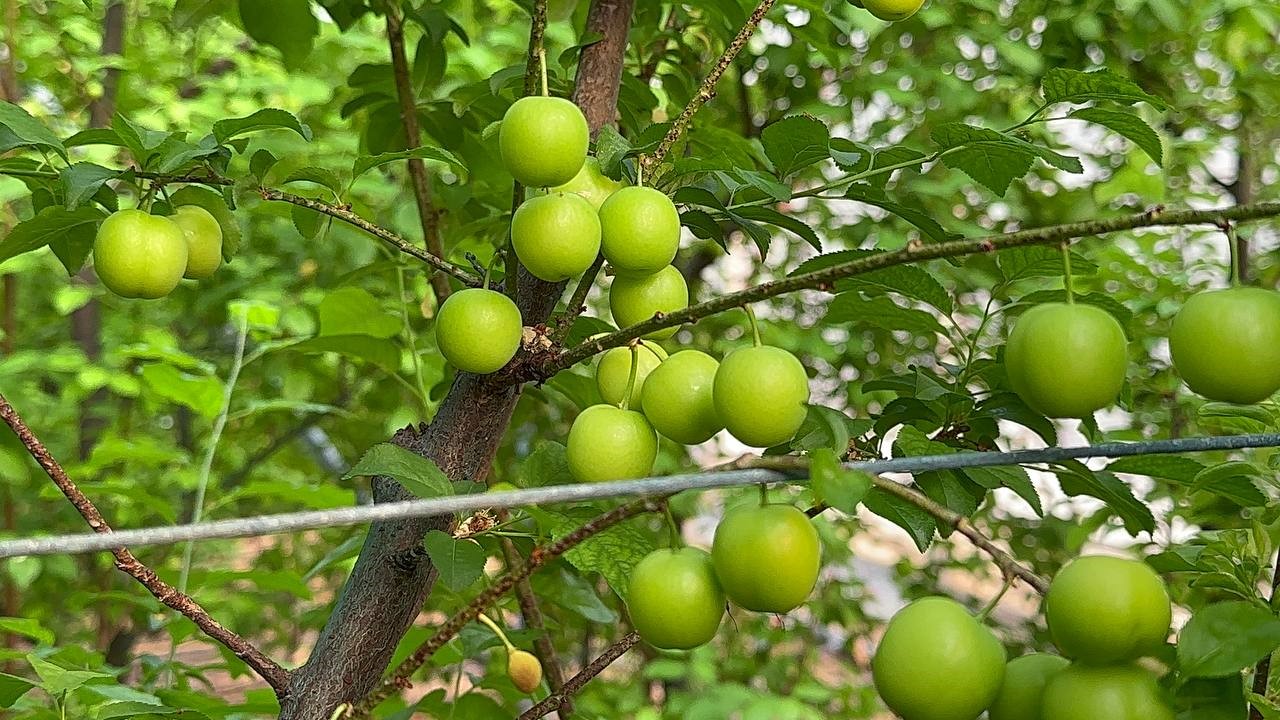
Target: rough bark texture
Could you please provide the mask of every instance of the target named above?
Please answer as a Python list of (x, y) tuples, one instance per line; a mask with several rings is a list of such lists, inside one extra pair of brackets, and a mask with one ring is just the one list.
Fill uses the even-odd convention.
[[(378, 683), (397, 645), (422, 608), (436, 579), (436, 570), (421, 548), (421, 539), (429, 530), (449, 528), (454, 519), (444, 517), (373, 524), (357, 563), (307, 663), (293, 674), (292, 684), (282, 704), (282, 720), (328, 720), (337, 704), (358, 700)], [(392, 442), (433, 459), (451, 479), (483, 480), (507, 427), (520, 392), (519, 385), (460, 373), (430, 426), (403, 429)], [(632, 1), (599, 0), (592, 5), (588, 25), (602, 32), (605, 39), (584, 50), (574, 97), (586, 114), (593, 131), (614, 120), (626, 37), (630, 28)], [(518, 296), (526, 325), (545, 322), (561, 294), (564, 285), (548, 284), (522, 274)], [(377, 503), (407, 499), (409, 494), (388, 478), (377, 478), (374, 485)]]

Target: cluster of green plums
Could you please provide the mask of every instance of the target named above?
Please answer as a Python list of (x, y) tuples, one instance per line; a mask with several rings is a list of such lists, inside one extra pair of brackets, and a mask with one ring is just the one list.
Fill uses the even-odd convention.
[[(1089, 304), (1049, 303), (1030, 308), (1014, 325), (1005, 350), (1005, 368), (1012, 387), (1028, 405), (1050, 417), (1082, 418), (1115, 402), (1124, 384), (1128, 363), (1127, 338), (1119, 322), (1102, 308)], [(1258, 403), (1280, 390), (1280, 292), (1252, 287), (1235, 287), (1198, 293), (1189, 299), (1174, 318), (1168, 343), (1175, 368), (1192, 391), (1212, 400), (1240, 404)]]
[(93, 247), (94, 268), (101, 282), (109, 290), (125, 298), (154, 299), (165, 297), (173, 291), (182, 279), (205, 279), (213, 275), (222, 263), (223, 231), (216, 218), (204, 208), (194, 205), (176, 207), (172, 216), (154, 215), (139, 209), (124, 209), (111, 214), (99, 227)]
[(1174, 717), (1154, 674), (1135, 662), (1165, 645), (1171, 622), (1171, 601), (1164, 582), (1148, 565), (1134, 560), (1105, 556), (1085, 556), (1068, 563), (1052, 581), (1042, 606), (1050, 634), (1061, 655), (1033, 653), (1008, 661), (1004, 647), (991, 630), (956, 601), (938, 596), (914, 601), (891, 618), (871, 664), (875, 685), (883, 701), (905, 720), (974, 720), (986, 711), (988, 720), (1170, 720)]
[(731, 351), (721, 362), (699, 350), (685, 349), (669, 355), (655, 342), (639, 341), (631, 347), (614, 348), (601, 355), (596, 370), (597, 387), (605, 402), (586, 408), (572, 424), (567, 443), (567, 459), (573, 475), (581, 482), (619, 480), (650, 475), (657, 455), (659, 434), (683, 445), (697, 445), (724, 429), (748, 446), (769, 447), (787, 442), (795, 435), (806, 417), (809, 395), (808, 378), (803, 366), (794, 355), (778, 347), (759, 344)]
[(730, 601), (746, 610), (769, 613), (787, 613), (804, 603), (814, 588), (820, 571), (820, 539), (808, 515), (793, 506), (780, 504), (748, 504), (728, 510), (716, 529), (711, 552), (689, 546), (652, 551), (632, 570), (626, 601), (629, 616), (636, 631), (648, 644), (661, 649), (686, 650), (708, 643), (716, 634)]

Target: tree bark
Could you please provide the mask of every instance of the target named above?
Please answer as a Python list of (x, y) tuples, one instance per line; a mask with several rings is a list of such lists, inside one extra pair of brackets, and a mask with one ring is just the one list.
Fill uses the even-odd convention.
[[(290, 688), (282, 702), (281, 720), (328, 720), (338, 704), (359, 700), (379, 681), (403, 635), (415, 620), (429, 595), (438, 573), (421, 547), (422, 537), (432, 529), (449, 529), (455, 518), (438, 517), (375, 524), (371, 527), (358, 560), (307, 663), (294, 673)], [(430, 426), (402, 429), (391, 442), (432, 459), (452, 480), (483, 480), (506, 430), (521, 390), (520, 386), (487, 377), (459, 373)], [(588, 28), (598, 28), (605, 38), (583, 50), (574, 98), (582, 108), (593, 132), (614, 119), (626, 39), (630, 29), (632, 5), (631, 0), (595, 0), (589, 13)], [(545, 322), (563, 292), (563, 284), (548, 284), (522, 273), (518, 296), (526, 325)], [(374, 479), (375, 502), (387, 502), (408, 499), (412, 496), (389, 478)]]

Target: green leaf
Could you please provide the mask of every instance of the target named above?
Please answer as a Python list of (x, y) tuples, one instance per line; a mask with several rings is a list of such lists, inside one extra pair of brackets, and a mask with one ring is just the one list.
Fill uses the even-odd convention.
[[(632, 568), (657, 547), (649, 534), (627, 523), (621, 523), (595, 535), (566, 553), (565, 558), (582, 573), (600, 573), (616, 593), (625, 600)], [(554, 541), (558, 541), (600, 513), (601, 507), (587, 506), (570, 513), (536, 510), (531, 510), (531, 514), (539, 518), (540, 524), (547, 526)]]
[(1228, 499), (1244, 507), (1265, 507), (1268, 503), (1268, 499), (1255, 483), (1254, 479), (1262, 475), (1257, 467), (1247, 462), (1234, 461), (1222, 463), (1207, 467), (1197, 473), (1191, 484), (1192, 491), (1206, 491)]
[(76, 133), (67, 139), (64, 143), (68, 148), (92, 145), (105, 145), (121, 147), (129, 147), (114, 128), (90, 128)]
[(57, 638), (54, 633), (40, 624), (37, 620), (27, 618), (11, 617), (0, 617), (0, 631), (7, 633), (24, 636), (33, 640), (39, 645), (53, 646)]
[(352, 173), (353, 180), (371, 169), (394, 162), (414, 158), (441, 161), (449, 164), (456, 168), (465, 172), (466, 168), (465, 164), (451, 152), (440, 148), (426, 146), (398, 152), (390, 152), (372, 156), (358, 156), (353, 164)]
[(1109, 464), (1106, 469), (1111, 472), (1142, 475), (1188, 485), (1194, 482), (1198, 474), (1205, 469), (1205, 465), (1191, 458), (1174, 455), (1153, 455), (1149, 456), (1136, 456), (1119, 459)]
[(275, 47), (281, 51), (286, 66), (297, 68), (310, 53), (319, 30), (318, 21), (312, 13), (309, 0), (273, 0), (267, 3), (260, 0), (239, 0), (238, 5), (241, 22), (247, 34), (256, 42)]
[(810, 464), (809, 469), (813, 491), (818, 499), (829, 506), (852, 515), (872, 487), (872, 477), (866, 473), (844, 468), (835, 452), (828, 448), (818, 448), (810, 453)]
[(1179, 634), (1177, 654), (1180, 669), (1185, 676), (1207, 678), (1233, 675), (1280, 648), (1280, 621), (1274, 614), (1247, 602), (1229, 601), (1210, 605), (1196, 612)]
[(992, 489), (1003, 487), (1011, 490), (1027, 502), (1034, 512), (1043, 518), (1044, 512), (1041, 499), (1025, 469), (1019, 466), (969, 467), (959, 471), (973, 481), (985, 488)]
[[(1208, 679), (1204, 678), (1181, 678), (1176, 688), (1175, 707), (1178, 711), (1177, 717), (1183, 720), (1240, 720), (1248, 715), (1243, 675), (1237, 674), (1229, 677)], [(1262, 720), (1277, 720), (1275, 715), (1268, 716), (1264, 710)]]
[(91, 247), (98, 226), (106, 214), (96, 208), (84, 207), (72, 212), (58, 205), (41, 210), (35, 217), (17, 224), (0, 243), (0, 263), (13, 257), (51, 245), (57, 253), (59, 247), (68, 255), (58, 254), (70, 274), (78, 272)]
[(816, 250), (821, 251), (823, 245), (816, 232), (804, 222), (783, 214), (771, 208), (765, 207), (744, 207), (733, 211), (734, 215), (776, 226), (795, 234)]
[(68, 210), (76, 210), (80, 204), (93, 197), (104, 185), (107, 181), (119, 176), (121, 172), (87, 162), (78, 162), (63, 170), (59, 174), (65, 197), (65, 204)]
[(205, 418), (212, 418), (217, 416), (222, 407), (224, 390), (223, 384), (215, 377), (204, 375), (200, 376), (188, 374), (167, 363), (151, 363), (142, 367), (141, 374), (143, 380), (153, 393), (160, 397), (190, 408)]
[(792, 442), (792, 447), (797, 450), (809, 452), (818, 448), (828, 448), (840, 455), (848, 453), (851, 438), (860, 436), (871, 430), (872, 424), (869, 419), (857, 419), (851, 418), (841, 411), (818, 404), (809, 404), (806, 417)]
[(1041, 85), (1046, 104), (1064, 102), (1079, 104), (1103, 100), (1129, 105), (1139, 102), (1144, 102), (1160, 110), (1166, 109), (1167, 105), (1159, 98), (1149, 94), (1132, 81), (1105, 69), (1089, 72), (1084, 72), (1062, 68), (1053, 68), (1046, 73)]
[(948, 167), (962, 171), (977, 182), (1003, 197), (1014, 179), (1025, 176), (1030, 170), (1036, 155), (1027, 143), (1020, 143), (1013, 138), (994, 130), (966, 125), (962, 123), (949, 123), (934, 129), (932, 139), (944, 150), (948, 151), (942, 158)]
[[(312, 132), (309, 126), (303, 123), (293, 114), (281, 109), (266, 108), (244, 117), (221, 120), (214, 123), (213, 134), (219, 143), (225, 143), (236, 136), (263, 130), (276, 129), (290, 129), (308, 141), (312, 140)], [(281, 5), (294, 1), (284, 0)], [(260, 3), (264, 6), (275, 3)]]
[(232, 0), (176, 0), (172, 13), (171, 18), (174, 27), (180, 30), (192, 29), (211, 18), (223, 15), (229, 12), (232, 6)]
[(845, 292), (837, 295), (827, 306), (827, 313), (823, 321), (827, 324), (848, 323), (871, 326), (890, 331), (903, 331), (917, 335), (946, 334), (945, 330), (933, 314), (916, 309), (900, 306), (887, 296), (866, 297), (856, 292)]
[(33, 682), (21, 677), (5, 673), (0, 673), (0, 708), (10, 708), (24, 695), (35, 686)]
[(402, 331), (402, 321), (398, 316), (384, 310), (373, 296), (362, 288), (347, 286), (328, 293), (320, 303), (318, 310), (319, 318), (319, 336), (350, 335), (365, 335), (387, 339), (397, 336)]
[(377, 366), (389, 373), (398, 372), (401, 362), (401, 351), (399, 346), (391, 340), (379, 339), (364, 333), (360, 334), (328, 335), (319, 336), (280, 348), (305, 353), (335, 353), (367, 362)]
[(372, 476), (381, 475), (393, 478), (417, 497), (425, 499), (453, 494), (452, 486), (443, 471), (432, 460), (387, 442), (372, 446), (342, 478), (347, 479), (359, 476)]
[(522, 487), (537, 487), (549, 485), (568, 484), (574, 482), (567, 460), (567, 452), (565, 446), (555, 441), (545, 440), (540, 442), (524, 461), (521, 466), (518, 485)]
[(0, 101), (0, 153), (19, 147), (30, 147), (51, 149), (64, 158), (66, 157), (66, 148), (56, 135), (43, 124), (18, 105), (8, 102)]
[(931, 544), (937, 528), (936, 518), (912, 504), (880, 489), (872, 489), (864, 499), (863, 504), (869, 511), (886, 519), (907, 531), (918, 548), (922, 552), (926, 551)]
[(31, 654), (25, 657), (31, 665), (39, 679), (38, 686), (51, 696), (57, 697), (63, 694), (77, 689), (94, 680), (113, 678), (110, 674), (92, 671), (66, 669)]
[(950, 313), (953, 307), (951, 296), (937, 279), (922, 267), (915, 265), (899, 265), (878, 270), (848, 278), (837, 283), (837, 289), (842, 286), (859, 289), (865, 292), (892, 292), (930, 305), (946, 313)]
[(778, 175), (784, 178), (815, 163), (830, 158), (829, 142), (830, 132), (822, 121), (810, 115), (797, 115), (789, 117), (765, 127), (761, 134), (761, 140), (766, 154)]
[(1069, 116), (1101, 125), (1128, 139), (1141, 149), (1159, 166), (1163, 167), (1164, 158), (1162, 141), (1157, 133), (1141, 118), (1131, 113), (1103, 108), (1093, 107), (1077, 110)]
[[(1101, 308), (1111, 314), (1123, 327), (1128, 328), (1133, 321), (1133, 313), (1111, 294), (1099, 293), (1075, 293), (1074, 300), (1078, 303), (1093, 305)], [(1020, 313), (1036, 305), (1046, 303), (1060, 303), (1066, 301), (1066, 291), (1061, 289), (1034, 292), (1020, 298), (1016, 305), (1010, 306), (1010, 315)]]
[(484, 550), (472, 539), (457, 539), (447, 533), (437, 530), (431, 530), (422, 543), (439, 573), (439, 579), (449, 589), (456, 592), (466, 589), (476, 582), (482, 575), (487, 556)]
[[(1000, 250), (996, 256), (997, 264), (1006, 283), (1032, 278), (1064, 276), (1065, 270), (1061, 250), (1042, 246), (1025, 246)], [(1098, 269), (1096, 265), (1083, 256), (1073, 252), (1071, 258), (1073, 275), (1095, 275)]]
[(123, 143), (125, 147), (129, 148), (136, 162), (145, 167), (146, 163), (153, 151), (161, 145), (170, 135), (164, 132), (152, 130), (132, 121), (121, 113), (116, 113), (112, 120), (112, 128)]
[(1077, 461), (1064, 461), (1061, 470), (1055, 470), (1064, 493), (1070, 496), (1086, 495), (1101, 500), (1122, 520), (1127, 531), (1132, 535), (1144, 530), (1151, 533), (1155, 528), (1155, 521), (1150, 509), (1135, 497), (1130, 487), (1110, 472), (1092, 470)]
[(616, 180), (620, 179), (622, 174), (622, 162), (631, 150), (631, 145), (629, 141), (619, 134), (617, 130), (610, 125), (605, 125), (601, 129), (597, 138), (595, 154), (601, 169), (602, 174)]
[(311, 167), (304, 167), (293, 171), (283, 180), (283, 184), (298, 182), (308, 182), (316, 184), (331, 190), (335, 197), (341, 197), (345, 188), (345, 182), (334, 172), (325, 168)]
[(944, 242), (959, 238), (959, 234), (948, 231), (926, 211), (891, 201), (880, 187), (862, 183), (854, 183), (846, 190), (845, 197), (849, 199), (878, 207), (900, 217), (916, 227), (927, 237), (935, 242)]
[(1271, 432), (1280, 425), (1280, 417), (1263, 405), (1251, 406), (1217, 402), (1210, 402), (1201, 406), (1197, 413), (1198, 421), (1202, 427), (1211, 432), (1222, 434), (1243, 434)]

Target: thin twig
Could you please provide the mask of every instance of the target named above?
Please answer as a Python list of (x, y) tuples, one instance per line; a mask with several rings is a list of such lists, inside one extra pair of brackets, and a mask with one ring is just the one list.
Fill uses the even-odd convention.
[[(1266, 697), (1269, 689), (1271, 672), (1272, 658), (1273, 653), (1269, 653), (1257, 662), (1251, 691), (1258, 696)], [(1277, 593), (1280, 589), (1280, 557), (1277, 557), (1273, 574), (1270, 599), (1273, 605), (1277, 598)], [(1262, 709), (1256, 704), (1251, 703), (1249, 720), (1264, 720)]]
[(586, 311), (586, 299), (604, 263), (604, 255), (598, 255), (596, 259), (580, 279), (569, 300), (564, 314), (556, 320), (556, 327), (550, 335), (551, 341), (558, 344), (563, 342), (578, 317)]
[[(535, 653), (542, 665), (549, 685), (554, 692), (558, 692), (564, 687), (565, 681), (564, 675), (554, 643), (545, 627), (545, 623), (537, 597), (528, 578), (524, 578), (516, 582), (514, 590), (524, 623), (526, 628), (535, 632), (534, 643)], [(501, 545), (509, 572), (519, 572), (524, 565), (524, 561), (511, 538), (502, 537)], [(510, 519), (510, 513), (504, 510), (498, 513), (499, 522), (505, 522)], [(567, 720), (566, 713), (572, 713), (571, 703), (562, 711), (562, 720)]]
[(698, 89), (677, 118), (662, 141), (652, 154), (643, 157), (641, 162), (647, 170), (654, 168), (662, 161), (689, 126), (695, 114), (715, 96), (715, 88), (723, 75), (750, 39), (765, 16), (774, 4), (776, 0), (762, 0), (735, 37), (726, 48)]
[(376, 688), (357, 704), (349, 717), (364, 718), (379, 704), (394, 693), (409, 686), (412, 675), (426, 663), (433, 655), (482, 612), (513, 588), (518, 581), (525, 578), (586, 540), (629, 518), (648, 512), (655, 512), (663, 506), (660, 498), (648, 498), (613, 509), (598, 516), (549, 546), (535, 548), (528, 561), (520, 570), (507, 573), (441, 625), (437, 631), (416, 649)]
[[(406, 135), (407, 149), (417, 149), (421, 143), (421, 132), (417, 115), (417, 109), (405, 47), (403, 24), (403, 19), (394, 3), (388, 2), (385, 9), (385, 22), (394, 79), (402, 122)], [(423, 159), (410, 157), (406, 162), (413, 189), (426, 247), (429, 253), (439, 258), (445, 257), (440, 230), (440, 214), (434, 203), (432, 182)], [(447, 276), (433, 272), (431, 279), (431, 284), (438, 303), (443, 303), (451, 291)]]
[(536, 720), (558, 710), (563, 711), (573, 695), (581, 691), (587, 683), (601, 673), (610, 665), (636, 645), (640, 640), (639, 634), (631, 632), (614, 644), (567, 682), (562, 690), (553, 694), (536, 704), (519, 716), (517, 720)]
[(583, 343), (562, 353), (551, 362), (539, 363), (535, 356), (514, 367), (519, 379), (543, 379), (605, 350), (620, 346), (654, 331), (693, 322), (711, 315), (772, 297), (805, 289), (831, 290), (838, 280), (890, 267), (935, 259), (991, 252), (1002, 249), (1030, 245), (1055, 244), (1090, 236), (1147, 227), (1216, 224), (1227, 221), (1242, 222), (1280, 216), (1280, 202), (1267, 202), (1209, 210), (1186, 210), (1170, 212), (1160, 208), (1134, 215), (1044, 227), (985, 237), (932, 244), (912, 243), (897, 251), (876, 253), (852, 261), (762, 284), (647, 320)]
[[(289, 672), (244, 638), (221, 625), (196, 601), (159, 578), (155, 572), (140, 562), (128, 549), (122, 548), (113, 551), (116, 567), (136, 580), (163, 604), (188, 618), (208, 636), (220, 643), (242, 660), (271, 686), (279, 697), (283, 697), (289, 689)], [(102, 534), (112, 533), (111, 528), (98, 509), (78, 487), (5, 397), (0, 393), (0, 417), (14, 432), (32, 456), (95, 532)]]

